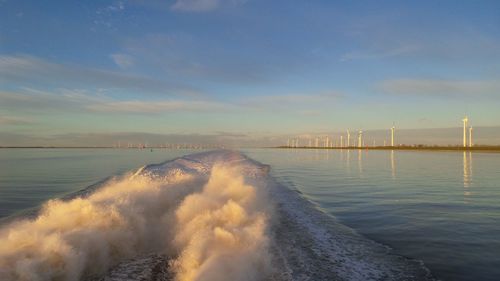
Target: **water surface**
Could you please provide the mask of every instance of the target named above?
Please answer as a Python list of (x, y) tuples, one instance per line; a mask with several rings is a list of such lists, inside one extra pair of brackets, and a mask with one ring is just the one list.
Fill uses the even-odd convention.
[(247, 154), (257, 160), (271, 165), (273, 174), (278, 180), (299, 191), (326, 211), (367, 237), (390, 246), (400, 255), (423, 260), (436, 277), (446, 280), (500, 280), (500, 153), (459, 152), (395, 151), (355, 150), (308, 150), (276, 149), (272, 150), (248, 150)]
[[(500, 153), (467, 152), (404, 151), (257, 149), (245, 149), (245, 154), (272, 167), (271, 174), (291, 189), (296, 189), (326, 212), (337, 218), (341, 222), (367, 237), (393, 248), (395, 253), (415, 259), (422, 259), (435, 276), (443, 280), (500, 280)], [(108, 177), (130, 171), (146, 164), (163, 162), (176, 157), (195, 152), (190, 150), (160, 150), (110, 149), (0, 149), (0, 219), (29, 208), (37, 207), (48, 199), (60, 197), (83, 188)]]
[(126, 172), (140, 167), (147, 164), (163, 162), (198, 150), (187, 150), (155, 149), (151, 150), (147, 149), (0, 149), (0, 219), (25, 209), (36, 207), (49, 199), (60, 197), (84, 188), (108, 177)]

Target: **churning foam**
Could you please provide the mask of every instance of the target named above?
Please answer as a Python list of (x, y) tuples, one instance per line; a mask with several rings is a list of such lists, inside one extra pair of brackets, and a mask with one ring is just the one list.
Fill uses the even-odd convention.
[(189, 195), (176, 211), (176, 228), (175, 245), (180, 249), (181, 253), (175, 264), (178, 272), (178, 280), (186, 281), (193, 280), (255, 280), (261, 277), (263, 273), (267, 271), (270, 261), (268, 252), (267, 221), (265, 198), (252, 186), (246, 184), (242, 175), (234, 168), (228, 168), (224, 166), (215, 166), (212, 171), (212, 175), (202, 192)]
[(80, 280), (85, 277), (100, 275), (121, 261), (149, 253), (159, 253), (171, 258), (171, 267), (177, 280), (258, 280), (268, 271), (270, 262), (268, 230), (269, 208), (263, 184), (254, 181), (250, 184), (238, 163), (224, 164), (209, 163), (209, 167), (198, 168), (199, 163), (180, 158), (175, 161), (110, 181), (89, 196), (66, 200), (51, 200), (44, 205), (36, 219), (12, 222), (0, 229), (0, 280)]

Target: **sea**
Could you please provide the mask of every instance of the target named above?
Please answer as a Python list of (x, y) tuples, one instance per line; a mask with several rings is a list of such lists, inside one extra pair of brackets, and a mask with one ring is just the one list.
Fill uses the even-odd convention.
[[(483, 152), (371, 150), (283, 149), (262, 148), (258, 149), (243, 149), (242, 153), (252, 159), (270, 167), (270, 175), (281, 185), (297, 194), (327, 216), (366, 239), (388, 247), (392, 254), (422, 263), (431, 273), (433, 278), (441, 280), (500, 280), (500, 154)], [(201, 150), (173, 149), (0, 149), (0, 229), (30, 210), (36, 210), (50, 199), (65, 197), (109, 178), (133, 172), (148, 164), (161, 163), (186, 155), (201, 152)]]

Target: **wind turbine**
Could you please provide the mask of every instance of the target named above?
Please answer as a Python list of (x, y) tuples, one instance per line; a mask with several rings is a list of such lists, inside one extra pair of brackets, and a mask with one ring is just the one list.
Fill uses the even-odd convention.
[(347, 147), (350, 147), (350, 136), (351, 136), (348, 128), (347, 131)]
[(467, 132), (468, 118), (466, 115), (462, 121), (463, 121), (463, 147), (467, 147)]
[(393, 123), (393, 126), (391, 128), (391, 146), (394, 147), (394, 143), (395, 127)]
[(362, 140), (362, 132), (363, 134), (362, 130), (359, 130), (358, 135), (358, 146), (360, 149), (363, 145)]
[(472, 126), (470, 127), (469, 128), (469, 147), (472, 147), (473, 146), (472, 137), (472, 130), (473, 130)]

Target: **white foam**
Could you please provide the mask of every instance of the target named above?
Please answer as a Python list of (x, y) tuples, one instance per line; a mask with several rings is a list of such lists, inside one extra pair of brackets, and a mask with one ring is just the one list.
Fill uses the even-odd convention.
[(202, 154), (144, 168), (133, 174), (108, 182), (87, 197), (79, 197), (67, 201), (53, 200), (47, 202), (34, 220), (20, 220), (3, 227), (0, 232), (0, 280), (79, 280), (83, 277), (101, 274), (121, 261), (153, 252), (157, 252), (173, 258), (172, 266), (177, 280), (221, 280), (221, 274), (234, 280), (254, 280), (257, 275), (261, 276), (268, 266), (267, 207), (262, 187), (255, 184), (251, 185), (245, 182), (244, 167), (237, 164), (245, 159), (239, 154), (227, 152), (211, 154)]

